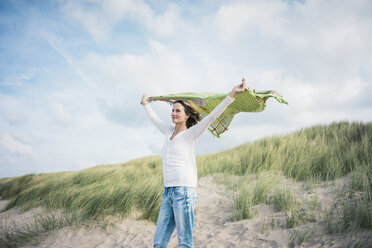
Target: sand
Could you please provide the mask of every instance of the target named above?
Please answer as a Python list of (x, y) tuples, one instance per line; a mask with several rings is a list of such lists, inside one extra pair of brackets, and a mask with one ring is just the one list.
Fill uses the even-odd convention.
[[(371, 230), (345, 236), (329, 235), (324, 235), (324, 224), (321, 220), (307, 225), (289, 229), (273, 224), (272, 220), (285, 220), (285, 213), (276, 211), (272, 205), (261, 204), (254, 207), (259, 213), (252, 219), (233, 222), (232, 196), (230, 191), (222, 185), (217, 184), (211, 175), (198, 180), (198, 193), (199, 199), (195, 211), (195, 222), (194, 231), (195, 247), (274, 247), (348, 247), (351, 241), (356, 238), (367, 235), (372, 236)], [(113, 218), (108, 221), (112, 224), (103, 226), (99, 224), (87, 227), (67, 227), (54, 232), (43, 238), (37, 247), (42, 248), (53, 247), (58, 248), (77, 247), (81, 248), (146, 247), (152, 247), (152, 241), (155, 230), (155, 226), (152, 222), (137, 220), (133, 216), (122, 220)], [(342, 190), (342, 186), (347, 184), (347, 179), (339, 179), (335, 184), (317, 188), (311, 191), (307, 191), (305, 185), (300, 183), (296, 184), (296, 194), (305, 200), (317, 196), (319, 203), (317, 207), (319, 211), (332, 204), (336, 196), (335, 189)], [(32, 221), (31, 215), (44, 211), (40, 208), (22, 213), (19, 208), (13, 208), (0, 214), (1, 223), (6, 223), (4, 220), (21, 224), (27, 221)], [(291, 245), (291, 236), (300, 230), (305, 230), (310, 226), (315, 230), (310, 238), (300, 246)], [(176, 230), (172, 236), (168, 247), (178, 247)], [(6, 207), (7, 201), (0, 201), (0, 209)], [(365, 247), (372, 247), (371, 241)], [(23, 247), (35, 247), (27, 245)]]

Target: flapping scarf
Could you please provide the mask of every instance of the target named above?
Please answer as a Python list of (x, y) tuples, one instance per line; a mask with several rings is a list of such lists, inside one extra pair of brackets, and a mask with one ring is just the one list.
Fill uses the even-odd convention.
[[(264, 110), (266, 106), (266, 102), (268, 98), (273, 97), (280, 103), (288, 104), (288, 102), (283, 99), (282, 96), (275, 91), (270, 90), (264, 91), (257, 91), (246, 88), (244, 92), (238, 93), (235, 97), (235, 101), (227, 107), (227, 108), (207, 129), (215, 136), (220, 138), (222, 133), (229, 129), (229, 127), (233, 119), (234, 115), (240, 112), (260, 112)], [(228, 94), (221, 94), (206, 92), (208, 93), (183, 93), (149, 97), (149, 101), (165, 101), (171, 103), (177, 100), (183, 100), (188, 102), (195, 107), (199, 111), (202, 118), (203, 118), (211, 112)]]

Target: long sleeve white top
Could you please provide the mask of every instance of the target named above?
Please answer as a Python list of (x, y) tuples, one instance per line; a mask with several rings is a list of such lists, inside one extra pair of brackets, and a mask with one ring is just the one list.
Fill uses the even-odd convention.
[(235, 99), (228, 94), (225, 99), (209, 114), (198, 123), (188, 129), (177, 134), (172, 140), (170, 139), (175, 130), (174, 126), (165, 124), (151, 108), (150, 104), (146, 104), (144, 107), (150, 119), (155, 125), (165, 136), (165, 141), (162, 150), (162, 165), (164, 187), (183, 186), (192, 187), (196, 188), (197, 184), (197, 173), (196, 160), (194, 150), (197, 139), (207, 128)]

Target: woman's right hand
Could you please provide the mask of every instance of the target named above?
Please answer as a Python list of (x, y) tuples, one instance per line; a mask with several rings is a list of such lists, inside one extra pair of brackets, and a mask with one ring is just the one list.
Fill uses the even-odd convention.
[(145, 94), (143, 94), (142, 97), (141, 104), (144, 106), (148, 104), (149, 102), (149, 97)]

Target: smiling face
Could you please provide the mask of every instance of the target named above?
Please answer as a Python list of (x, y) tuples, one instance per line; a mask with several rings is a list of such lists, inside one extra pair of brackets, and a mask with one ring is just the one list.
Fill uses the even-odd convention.
[(183, 105), (180, 103), (177, 103), (173, 104), (173, 105), (171, 117), (172, 117), (172, 122), (176, 124), (181, 124), (185, 123), (185, 125), (188, 118), (190, 116), (186, 114)]

